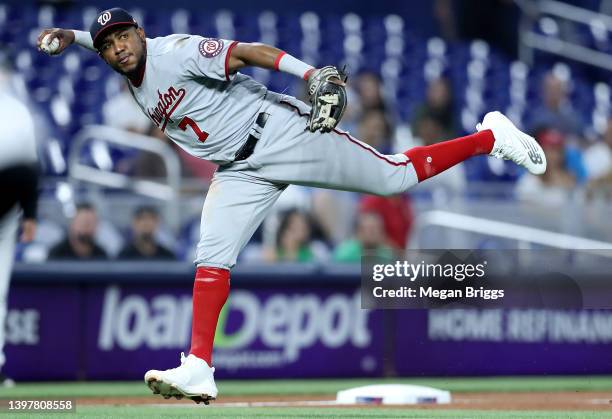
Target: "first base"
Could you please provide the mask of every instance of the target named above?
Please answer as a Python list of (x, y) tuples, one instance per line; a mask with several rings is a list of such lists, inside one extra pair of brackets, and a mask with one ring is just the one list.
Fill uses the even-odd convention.
[(429, 387), (413, 385), (393, 384), (383, 384), (379, 385), (370, 385), (344, 390), (338, 392), (336, 402), (339, 404), (389, 404), (393, 405), (410, 404), (447, 404), (451, 402), (451, 397), (450, 392)]

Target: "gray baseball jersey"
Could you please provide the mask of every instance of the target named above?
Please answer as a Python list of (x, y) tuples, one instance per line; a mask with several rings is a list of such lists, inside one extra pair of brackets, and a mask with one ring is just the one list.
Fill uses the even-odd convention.
[[(138, 87), (128, 82), (131, 92), (143, 111), (167, 136), (192, 155), (221, 164), (215, 174), (203, 208), (200, 240), (196, 252), (196, 265), (231, 269), (235, 264), (239, 253), (288, 184), (295, 184), (386, 195), (401, 193), (419, 181), (408, 158), (404, 154), (384, 155), (346, 133), (338, 130), (323, 134), (306, 130), (308, 106), (294, 98), (268, 91), (263, 85), (242, 74), (230, 75), (228, 67), (229, 55), (236, 42), (190, 35), (172, 35), (166, 37), (147, 40), (147, 62), (143, 80)], [(264, 129), (257, 135), (259, 139), (253, 154), (245, 160), (234, 161), (235, 154), (255, 128), (256, 118), (262, 111), (269, 115)]]
[(237, 42), (191, 35), (176, 34), (147, 40), (147, 57), (144, 77), (138, 88), (129, 82), (130, 91), (145, 114), (171, 139), (190, 154), (220, 164), (231, 162), (237, 149), (247, 137), (262, 104), (267, 88), (244, 74), (230, 74), (228, 69), (229, 53)]

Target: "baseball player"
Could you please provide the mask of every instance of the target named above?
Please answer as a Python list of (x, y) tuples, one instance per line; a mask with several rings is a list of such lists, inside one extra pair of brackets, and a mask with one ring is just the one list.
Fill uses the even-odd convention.
[[(56, 55), (74, 43), (96, 52), (112, 69), (125, 76), (130, 92), (144, 113), (172, 140), (189, 153), (219, 165), (207, 195), (202, 214), (200, 242), (197, 247), (196, 273), (193, 291), (193, 317), (190, 355), (181, 356), (181, 366), (166, 371), (150, 370), (145, 375), (145, 381), (152, 391), (165, 397), (187, 397), (199, 403), (216, 399), (218, 391), (214, 382), (211, 356), (218, 315), (228, 296), (230, 271), (239, 253), (285, 188), (294, 184), (383, 195), (397, 194), (475, 155), (485, 154), (511, 160), (535, 174), (542, 174), (547, 166), (543, 151), (533, 139), (520, 131), (499, 111), (487, 114), (475, 134), (429, 146), (413, 148), (401, 154), (385, 155), (336, 128), (346, 105), (345, 77), (332, 66), (317, 69), (272, 46), (183, 34), (148, 39), (131, 15), (123, 9), (113, 8), (99, 14), (87, 32), (54, 28), (41, 31), (38, 48)], [(269, 91), (261, 84), (238, 71), (246, 65), (290, 73), (308, 82), (311, 107), (289, 96)]]
[[(7, 297), (14, 257), (15, 240), (20, 222), (22, 228), (21, 241), (28, 242), (34, 239), (36, 228), (36, 215), (38, 175), (37, 162), (37, 150), (32, 116), (26, 106), (11, 93), (9, 73), (0, 67), (0, 114), (3, 122), (0, 126), (0, 286), (0, 369), (5, 363), (5, 356), (3, 351), (5, 340), (5, 327), (7, 308)], [(0, 385), (10, 386), (15, 383), (0, 372)]]

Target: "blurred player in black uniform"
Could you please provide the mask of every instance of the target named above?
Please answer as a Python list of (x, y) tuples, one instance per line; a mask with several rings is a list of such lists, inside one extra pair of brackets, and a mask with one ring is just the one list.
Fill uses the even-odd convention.
[[(38, 180), (38, 165), (33, 121), (29, 111), (11, 92), (11, 74), (8, 69), (0, 67), (0, 117), (2, 121), (0, 125), (0, 368), (5, 364), (5, 358), (3, 350), (5, 341), (5, 331), (4, 327), (7, 311), (7, 296), (14, 256), (16, 234), (21, 220), (21, 240), (25, 242), (33, 241), (35, 235)], [(14, 385), (13, 381), (0, 372), (0, 385), (7, 386)]]

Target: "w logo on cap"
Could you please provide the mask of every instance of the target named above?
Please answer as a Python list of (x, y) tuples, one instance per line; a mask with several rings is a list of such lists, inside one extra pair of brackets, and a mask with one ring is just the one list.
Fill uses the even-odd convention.
[(105, 11), (98, 17), (97, 21), (100, 25), (104, 26), (111, 18), (112, 17), (110, 12), (109, 11)]

